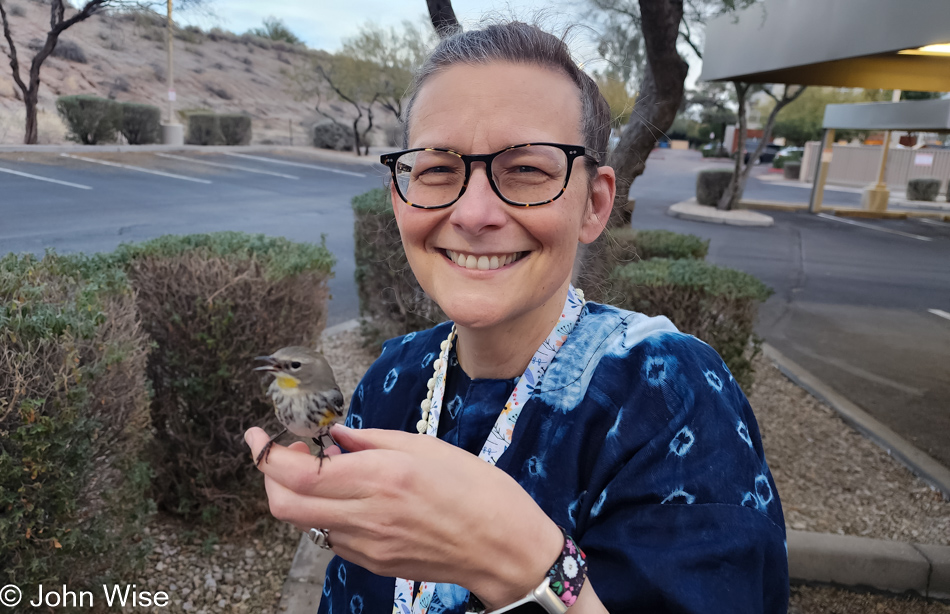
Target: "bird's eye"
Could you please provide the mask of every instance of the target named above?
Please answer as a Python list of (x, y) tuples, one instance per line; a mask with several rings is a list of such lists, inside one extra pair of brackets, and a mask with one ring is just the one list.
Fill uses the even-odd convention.
[(297, 370), (302, 366), (300, 361), (293, 361), (290, 366), (293, 370)]

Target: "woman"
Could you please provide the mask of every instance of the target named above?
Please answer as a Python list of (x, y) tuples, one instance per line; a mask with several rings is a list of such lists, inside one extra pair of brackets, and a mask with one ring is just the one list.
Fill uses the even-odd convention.
[[(442, 42), (416, 77), (407, 120), (406, 150), (382, 157), (392, 170), (391, 200), (410, 265), (421, 286), (452, 320), (435, 328), (388, 341), (352, 398), (346, 427), (333, 427), (332, 436), (345, 451), (322, 466), (305, 461), (306, 446), (276, 447), (262, 466), (272, 513), (305, 531), (318, 526), (337, 555), (328, 568), (320, 612), (362, 612), (565, 611), (774, 612), (787, 608), (788, 587), (783, 516), (750, 407), (718, 355), (695, 338), (678, 333), (666, 318), (652, 318), (585, 301), (569, 284), (578, 243), (591, 243), (604, 229), (615, 194), (614, 170), (601, 164), (609, 134), (609, 110), (593, 81), (576, 67), (562, 41), (529, 25), (513, 23), (460, 34)], [(246, 434), (255, 457), (268, 438), (261, 429)], [(522, 599), (533, 602), (522, 609), (503, 610)]]

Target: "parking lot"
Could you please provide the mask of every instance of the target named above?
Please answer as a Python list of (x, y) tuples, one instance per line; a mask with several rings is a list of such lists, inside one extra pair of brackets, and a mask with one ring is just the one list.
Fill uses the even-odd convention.
[(358, 306), (354, 282), (353, 218), (349, 200), (355, 195), (383, 184), (382, 166), (342, 156), (316, 156), (306, 151), (194, 151), (94, 152), (69, 150), (38, 153), (0, 153), (0, 251), (43, 253), (49, 246), (61, 252), (108, 252), (121, 243), (145, 240), (167, 233), (184, 234), (230, 230), (281, 236), (297, 241), (319, 242), (324, 234), (328, 248), (338, 258), (330, 285), (332, 296), (329, 325), (356, 317)]

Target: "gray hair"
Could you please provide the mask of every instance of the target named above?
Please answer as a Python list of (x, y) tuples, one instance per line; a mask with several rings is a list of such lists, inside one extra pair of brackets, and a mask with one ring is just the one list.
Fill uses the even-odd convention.
[(610, 131), (610, 109), (595, 82), (576, 65), (564, 40), (527, 23), (514, 21), (489, 25), (483, 29), (459, 32), (442, 40), (415, 74), (411, 87), (403, 130), (403, 147), (408, 147), (409, 126), (414, 102), (421, 88), (431, 76), (456, 64), (478, 65), (501, 61), (519, 64), (533, 64), (559, 72), (568, 77), (578, 87), (581, 104), (581, 130), (588, 153), (603, 165)]

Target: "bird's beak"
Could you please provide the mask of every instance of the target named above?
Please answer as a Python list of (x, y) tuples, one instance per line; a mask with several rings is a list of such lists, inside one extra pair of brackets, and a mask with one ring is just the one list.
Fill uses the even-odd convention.
[(267, 364), (255, 368), (254, 371), (262, 371), (271, 372), (278, 371), (277, 360), (272, 356), (258, 356), (260, 357), (255, 357), (254, 361), (263, 361)]

